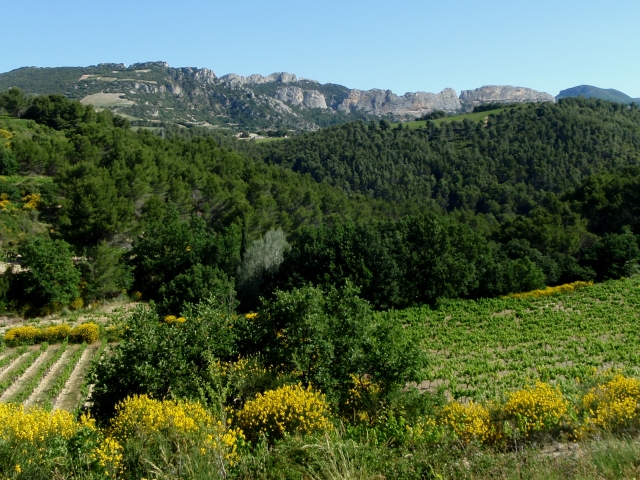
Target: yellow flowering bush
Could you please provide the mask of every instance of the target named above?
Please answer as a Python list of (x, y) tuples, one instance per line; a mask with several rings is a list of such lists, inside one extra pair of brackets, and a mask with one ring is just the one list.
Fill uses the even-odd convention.
[(535, 298), (573, 292), (593, 285), (593, 281), (586, 282), (582, 281), (578, 281), (553, 287), (547, 287), (543, 289), (534, 290), (529, 292), (509, 294), (506, 298), (519, 298), (517, 299)]
[(247, 402), (241, 410), (237, 412), (236, 417), (239, 426), (248, 437), (254, 440), (265, 434), (269, 439), (280, 438), (285, 435), (298, 433), (303, 434), (329, 430), (332, 425), (328, 417), (329, 409), (323, 394), (313, 390), (310, 386), (306, 389), (299, 385), (288, 385), (257, 395), (255, 399)]
[(37, 342), (40, 334), (40, 329), (33, 326), (21, 326), (8, 329), (4, 337), (5, 342), (10, 346), (14, 346), (24, 344), (32, 344)]
[(99, 326), (93, 322), (89, 322), (80, 325), (72, 329), (69, 335), (70, 341), (74, 343), (85, 343), (89, 344), (94, 343), (99, 340), (100, 332)]
[(71, 327), (67, 324), (61, 324), (57, 325), (54, 325), (40, 329), (40, 330), (37, 336), (37, 341), (41, 342), (45, 342), (52, 343), (61, 342), (68, 338), (71, 331)]
[(9, 197), (7, 193), (4, 193), (0, 194), (0, 208), (3, 210), (7, 210), (8, 208), (12, 203), (9, 199)]
[(33, 443), (43, 442), (52, 437), (61, 437), (68, 440), (81, 429), (86, 428), (92, 430), (96, 429), (94, 421), (87, 417), (81, 417), (80, 421), (76, 421), (71, 413), (59, 409), (51, 411), (35, 408), (25, 410), (23, 405), (8, 403), (0, 403), (0, 438), (6, 441), (14, 440), (27, 441)]
[(588, 416), (583, 427), (587, 431), (596, 428), (613, 431), (628, 427), (636, 426), (640, 420), (640, 380), (618, 374), (613, 379), (590, 390), (582, 399), (582, 405)]
[(107, 477), (117, 478), (118, 474), (124, 473), (123, 463), (124, 457), (124, 449), (120, 443), (111, 437), (106, 437), (97, 448), (94, 449), (91, 455), (92, 460), (97, 461)]
[(164, 317), (164, 322), (171, 325), (180, 324), (187, 322), (185, 317), (177, 317), (173, 315), (168, 315)]
[(423, 444), (435, 444), (440, 442), (447, 437), (447, 427), (438, 423), (435, 419), (428, 417), (421, 417), (413, 424), (407, 426), (408, 441), (414, 445)]
[(7, 345), (12, 346), (45, 342), (51, 343), (60, 342), (68, 338), (72, 343), (85, 343), (89, 344), (98, 341), (100, 334), (100, 327), (96, 324), (91, 322), (82, 324), (72, 329), (69, 325), (65, 324), (54, 325), (41, 328), (33, 326), (22, 326), (9, 329), (5, 334), (4, 338)]
[(15, 135), (15, 134), (5, 129), (0, 129), (0, 138), (4, 138), (4, 139), (8, 140), (14, 137)]
[(29, 194), (21, 199), (25, 202), (23, 206), (24, 209), (31, 210), (38, 208), (41, 202), (41, 195), (39, 194)]
[(380, 387), (368, 378), (363, 376), (362, 377), (350, 374), (353, 385), (349, 390), (348, 398), (345, 402), (346, 412), (350, 418), (355, 418), (361, 422), (366, 422), (370, 423), (373, 419), (370, 411), (371, 403), (377, 403), (377, 398), (380, 391)]
[(489, 410), (483, 405), (471, 401), (465, 404), (456, 401), (452, 401), (440, 410), (440, 423), (452, 430), (456, 437), (466, 443), (476, 440), (483, 442), (491, 441), (495, 436), (495, 430)]
[(569, 402), (564, 397), (558, 388), (546, 383), (538, 381), (535, 386), (526, 388), (509, 394), (509, 398), (503, 408), (505, 413), (514, 423), (520, 433), (527, 436), (534, 432), (538, 432), (552, 428), (559, 424), (568, 411)]
[(153, 441), (155, 435), (161, 434), (165, 439), (181, 439), (191, 446), (197, 448), (204, 454), (208, 452), (220, 455), (228, 462), (233, 463), (238, 460), (239, 456), (237, 450), (238, 445), (244, 437), (240, 430), (228, 428), (221, 420), (215, 418), (198, 403), (186, 401), (156, 400), (144, 395), (138, 395), (128, 398), (116, 406), (116, 413), (110, 424), (109, 437), (120, 445), (124, 445), (128, 439), (135, 437)]
[(82, 298), (80, 297), (78, 297), (69, 304), (69, 307), (74, 310), (76, 310), (84, 307), (84, 302)]

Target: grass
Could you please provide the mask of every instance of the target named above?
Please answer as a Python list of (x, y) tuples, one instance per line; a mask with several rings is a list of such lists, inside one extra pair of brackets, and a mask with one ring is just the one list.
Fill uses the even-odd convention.
[(264, 138), (252, 140), (253, 142), (258, 143), (266, 143), (271, 142), (284, 140), (286, 138), (282, 137), (266, 137)]

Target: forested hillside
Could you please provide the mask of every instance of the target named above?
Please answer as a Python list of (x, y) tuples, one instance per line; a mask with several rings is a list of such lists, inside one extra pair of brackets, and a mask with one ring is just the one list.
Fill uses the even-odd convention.
[[(155, 301), (165, 312), (178, 314), (184, 302), (196, 302), (213, 292), (229, 298), (239, 297), (243, 309), (254, 308), (278, 288), (286, 290), (310, 283), (325, 287), (350, 282), (378, 309), (436, 302), (442, 298), (493, 296), (578, 280), (616, 278), (634, 271), (638, 248), (637, 194), (640, 181), (640, 114), (639, 108), (593, 100), (571, 99), (559, 103), (508, 108), (479, 122), (427, 122), (424, 129), (391, 128), (389, 122), (358, 122), (263, 145), (240, 142), (225, 136), (173, 129), (163, 138), (147, 130), (134, 130), (125, 119), (55, 95), (28, 98), (14, 88), (0, 97), (5, 116), (0, 117), (1, 247), (12, 255), (19, 254), (23, 269), (1, 277), (4, 306), (29, 314), (116, 295), (125, 290)], [(56, 273), (46, 269), (54, 258), (59, 266)]]

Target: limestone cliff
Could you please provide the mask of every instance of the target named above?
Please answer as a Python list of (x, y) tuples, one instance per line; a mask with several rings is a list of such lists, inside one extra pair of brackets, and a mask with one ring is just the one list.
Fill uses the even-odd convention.
[(302, 106), (308, 108), (319, 108), (326, 109), (327, 107), (325, 96), (317, 90), (303, 90), (302, 88), (293, 86), (287, 86), (277, 90), (275, 97), (277, 99), (284, 102), (289, 103), (295, 106)]
[(547, 93), (537, 91), (529, 88), (509, 86), (485, 86), (472, 90), (465, 90), (460, 93), (460, 103), (468, 110), (474, 109), (473, 107), (489, 103), (519, 103), (542, 102), (555, 102), (555, 98), (551, 95)]
[(418, 117), (434, 110), (443, 110), (447, 112), (456, 112), (462, 107), (456, 93), (453, 89), (448, 88), (437, 94), (423, 92), (407, 93), (400, 97), (389, 90), (374, 89), (366, 91), (352, 89), (346, 99), (338, 106), (338, 110), (350, 113), (354, 111), (361, 111), (377, 115), (389, 115), (397, 117)]

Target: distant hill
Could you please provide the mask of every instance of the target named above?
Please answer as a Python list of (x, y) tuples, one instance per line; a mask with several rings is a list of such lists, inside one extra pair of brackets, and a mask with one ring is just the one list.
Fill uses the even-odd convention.
[(582, 96), (586, 98), (593, 98), (627, 104), (633, 102), (639, 103), (640, 99), (635, 98), (635, 99), (624, 93), (614, 89), (605, 89), (588, 85), (581, 85), (563, 90), (556, 96), (556, 100), (559, 100), (563, 98)]
[(498, 102), (507, 103), (554, 102), (554, 96), (528, 88), (507, 86), (487, 86), (462, 92), (460, 96), (453, 89), (447, 88), (439, 93), (417, 92), (398, 95), (387, 89), (358, 90), (331, 83), (323, 84), (288, 73), (275, 73), (267, 76), (257, 75), (244, 76), (229, 74), (218, 77), (208, 68), (172, 68), (165, 62), (146, 62), (126, 66), (120, 63), (103, 63), (95, 66), (46, 68), (26, 67), (0, 74), (0, 91), (16, 86), (30, 94), (45, 94), (58, 93), (98, 108), (108, 108), (127, 118), (135, 125), (151, 126), (166, 123), (192, 125), (236, 131), (285, 130), (308, 131), (356, 120), (386, 119), (401, 121), (419, 118), (435, 110), (457, 113), (473, 110), (475, 106)]

